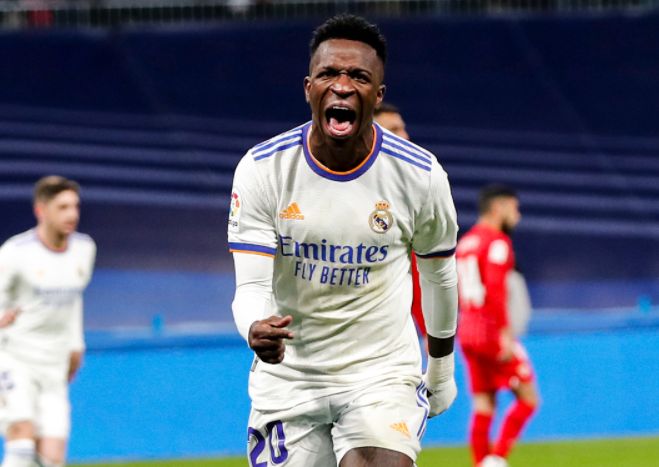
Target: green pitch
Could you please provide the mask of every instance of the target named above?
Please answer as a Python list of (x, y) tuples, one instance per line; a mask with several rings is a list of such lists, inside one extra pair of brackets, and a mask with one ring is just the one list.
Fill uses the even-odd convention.
[[(659, 466), (659, 437), (655, 438), (637, 438), (588, 441), (573, 441), (542, 443), (524, 443), (517, 446), (509, 460), (512, 467), (655, 467)], [(226, 458), (214, 460), (183, 460), (125, 463), (76, 465), (76, 467), (248, 467), (244, 458)], [(417, 462), (419, 467), (449, 466), (454, 467), (471, 467), (469, 451), (464, 447), (446, 448), (425, 449)]]

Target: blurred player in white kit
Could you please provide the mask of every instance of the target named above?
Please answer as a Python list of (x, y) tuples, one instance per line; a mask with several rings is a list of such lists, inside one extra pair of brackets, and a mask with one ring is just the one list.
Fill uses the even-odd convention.
[[(457, 232), (456, 215), (446, 174), (432, 153), (383, 129), (372, 120), (375, 107), (383, 100), (386, 44), (377, 27), (356, 16), (342, 15), (331, 18), (315, 30), (310, 46), (309, 74), (304, 81), (305, 97), (311, 108), (312, 120), (250, 149), (236, 169), (229, 219), (229, 245), (235, 261), (236, 287), (233, 310), (238, 329), (256, 355), (248, 383), (252, 406), (248, 430), (248, 457), (251, 466), (321, 467), (338, 466), (413, 467), (428, 418), (446, 410), (456, 397), (453, 348), (457, 313), (457, 278), (454, 255)], [(421, 374), (421, 352), (410, 310), (412, 298), (410, 251), (418, 257), (430, 356), (426, 375)]]
[(82, 293), (91, 279), (97, 247), (90, 237), (76, 232), (80, 210), (79, 187), (76, 182), (57, 176), (47, 176), (37, 182), (34, 191), (34, 212), (37, 219), (36, 227), (8, 239), (0, 249), (0, 419), (5, 439), (4, 457), (1, 467), (56, 467), (65, 465), (67, 444), (70, 428), (70, 407), (68, 395), (68, 384), (81, 366), (84, 350)]

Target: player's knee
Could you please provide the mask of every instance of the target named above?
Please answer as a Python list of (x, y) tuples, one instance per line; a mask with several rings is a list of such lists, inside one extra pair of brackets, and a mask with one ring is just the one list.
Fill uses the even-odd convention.
[(522, 385), (517, 392), (517, 398), (527, 406), (531, 409), (536, 410), (540, 404), (540, 400), (539, 395), (536, 389), (531, 383), (527, 385)]
[(12, 422), (7, 429), (6, 440), (21, 439), (35, 439), (35, 431), (34, 426), (32, 422), (27, 420)]
[(496, 400), (494, 395), (488, 394), (476, 394), (473, 399), (473, 408), (474, 412), (479, 414), (486, 415), (492, 415), (496, 409)]

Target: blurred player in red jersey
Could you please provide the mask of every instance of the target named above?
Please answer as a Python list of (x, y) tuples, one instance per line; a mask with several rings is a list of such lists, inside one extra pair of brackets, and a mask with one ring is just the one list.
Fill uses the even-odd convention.
[[(457, 258), (459, 282), (460, 318), (458, 334), (469, 372), (473, 401), (473, 413), (470, 430), (470, 442), (475, 466), (481, 467), (507, 466), (506, 458), (525, 425), (536, 409), (539, 399), (532, 367), (523, 346), (515, 338), (508, 319), (507, 279), (514, 269), (515, 262), (511, 239), (509, 235), (521, 219), (518, 197), (513, 189), (502, 185), (489, 185), (482, 190), (479, 197), (479, 218), (477, 224), (462, 237), (457, 248)], [(496, 393), (502, 389), (510, 389), (516, 398), (505, 417), (498, 440), (491, 446), (489, 433), (496, 406)]]
[[(398, 108), (390, 103), (382, 102), (379, 107), (375, 109), (374, 115), (374, 119), (376, 123), (400, 137), (409, 140), (409, 135), (406, 130), (406, 125)], [(411, 252), (411, 268), (413, 288), (412, 306), (411, 311), (420, 337), (427, 343), (427, 332), (421, 306), (421, 291), (415, 254)]]

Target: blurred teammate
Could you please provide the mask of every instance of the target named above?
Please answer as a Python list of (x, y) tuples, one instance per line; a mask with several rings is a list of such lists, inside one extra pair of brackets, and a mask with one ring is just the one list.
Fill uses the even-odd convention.
[(390, 131), (401, 138), (408, 140), (410, 139), (407, 131), (405, 122), (398, 108), (387, 102), (383, 102), (374, 110), (374, 119), (380, 126)]
[(50, 176), (37, 181), (34, 192), (34, 210), (37, 220), (37, 226), (6, 241), (0, 249), (0, 383), (0, 416), (5, 437), (4, 457), (1, 467), (55, 467), (64, 465), (70, 428), (70, 407), (68, 397), (68, 383), (73, 378), (80, 366), (84, 350), (82, 318), (82, 293), (91, 278), (96, 248), (91, 238), (76, 232), (79, 218), (79, 187), (76, 182), (57, 176)]
[[(372, 113), (383, 97), (386, 44), (378, 29), (357, 16), (341, 15), (330, 19), (313, 32), (308, 76), (304, 80), (305, 97), (311, 108), (312, 120), (250, 149), (236, 169), (229, 220), (229, 240), (235, 263), (237, 288), (232, 308), (238, 328), (256, 354), (250, 378), (252, 409), (249, 421), (248, 455), (251, 466), (280, 465), (291, 467), (413, 466), (428, 417), (446, 411), (456, 396), (453, 349), (457, 307), (457, 292), (454, 254), (457, 226), (447, 176), (431, 153), (374, 125)], [(426, 375), (422, 379), (420, 348), (410, 313), (411, 289), (409, 252), (413, 250), (418, 254), (431, 357)]]
[[(476, 225), (461, 238), (457, 248), (457, 257), (459, 280), (460, 310), (459, 338), (468, 367), (473, 397), (473, 414), (471, 423), (470, 442), (475, 464), (481, 467), (507, 466), (505, 459), (538, 404), (538, 395), (530, 362), (523, 347), (515, 338), (509, 323), (507, 312), (507, 280), (514, 267), (515, 260), (509, 235), (521, 218), (517, 195), (512, 189), (501, 185), (491, 185), (482, 190), (479, 197), (479, 219)], [(501, 389), (511, 389), (517, 399), (505, 416), (498, 440), (491, 447), (489, 433), (496, 406), (496, 394)]]
[[(393, 105), (383, 101), (375, 110), (374, 115), (375, 122), (385, 129), (406, 140), (409, 140), (409, 136), (406, 130), (406, 125), (398, 108)], [(420, 336), (425, 342), (427, 334), (421, 306), (421, 295), (419, 275), (415, 255), (411, 252), (411, 268), (413, 292), (411, 312), (416, 324)]]

